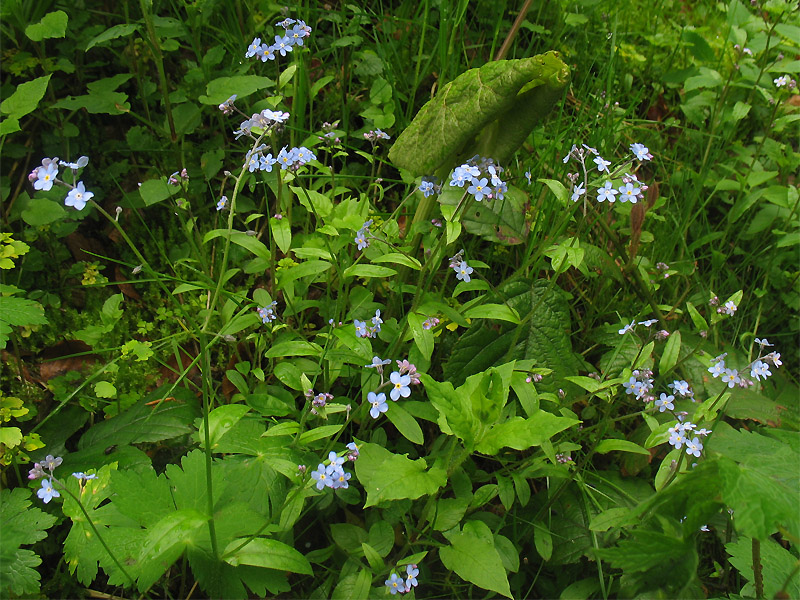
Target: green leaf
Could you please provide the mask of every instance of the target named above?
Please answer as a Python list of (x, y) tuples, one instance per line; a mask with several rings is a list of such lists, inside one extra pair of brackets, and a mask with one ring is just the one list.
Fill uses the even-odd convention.
[(316, 214), (317, 217), (324, 219), (329, 216), (333, 208), (333, 201), (327, 196), (315, 191), (300, 187), (290, 186), (290, 188), (297, 197), (298, 201), (307, 209), (309, 213)]
[(626, 507), (612, 507), (591, 518), (589, 526), (590, 531), (604, 532), (613, 527), (630, 522), (632, 514), (631, 509)]
[(64, 206), (55, 201), (39, 197), (31, 199), (21, 214), (24, 221), (29, 225), (36, 227), (44, 226), (64, 218), (66, 214)]
[(497, 550), (492, 533), (488, 526), (481, 521), (472, 520), (465, 523), (461, 531), (451, 530), (444, 533), (451, 545), (440, 549), (439, 553), (443, 564), (449, 570), (454, 572), (463, 579), (480, 587), (503, 595), (512, 598), (507, 576), (500, 556)]
[(426, 461), (421, 458), (413, 461), (404, 456), (395, 454), (376, 444), (365, 443), (359, 445), (359, 459), (355, 462), (357, 476), (367, 493), (367, 499), (364, 508), (376, 505), (381, 502), (402, 499), (415, 499), (434, 492), (446, 484), (446, 472), (436, 465), (428, 469)]
[(100, 398), (115, 398), (117, 394), (116, 388), (109, 382), (105, 381), (100, 381), (94, 385), (94, 390), (96, 395)]
[(341, 579), (334, 589), (331, 596), (332, 600), (367, 600), (371, 591), (371, 587), (372, 577), (369, 571), (364, 568), (357, 572), (346, 576)]
[(274, 80), (265, 77), (253, 75), (245, 75), (241, 76), (233, 76), (219, 77), (209, 82), (206, 87), (206, 95), (201, 95), (198, 99), (200, 103), (208, 105), (219, 105), (235, 94), (241, 99), (252, 94), (275, 84)]
[(616, 439), (604, 439), (595, 448), (595, 452), (599, 454), (605, 454), (612, 451), (619, 451), (645, 455), (650, 457), (650, 452), (637, 444), (626, 440)]
[(377, 265), (365, 264), (355, 264), (345, 269), (343, 275), (345, 278), (352, 277), (361, 277), (366, 278), (377, 277), (381, 278), (397, 276), (397, 271), (394, 269)]
[[(763, 587), (763, 598), (793, 597), (800, 598), (800, 575), (796, 572), (797, 559), (792, 553), (784, 548), (773, 539), (768, 538), (760, 541), (760, 564)], [(750, 582), (743, 587), (740, 593), (742, 597), (756, 597), (753, 568), (753, 539), (746, 537), (740, 537), (736, 542), (725, 544), (725, 551), (731, 555), (729, 560), (742, 577)]]
[(255, 538), (242, 548), (229, 554), (247, 538), (233, 540), (224, 551), (226, 562), (234, 566), (243, 565), (249, 565), (309, 575), (313, 573), (310, 564), (303, 554), (288, 545), (273, 539)]
[(199, 533), (199, 529), (210, 519), (198, 511), (185, 509), (176, 511), (164, 517), (151, 528), (147, 530), (147, 536), (138, 558), (141, 570), (138, 580), (139, 591), (144, 591), (154, 584), (161, 576), (181, 555), (186, 547), (192, 545)]
[(433, 333), (430, 329), (426, 329), (422, 326), (426, 318), (416, 313), (408, 313), (408, 323), (414, 339), (415, 343), (421, 354), (426, 360), (430, 361), (434, 346), (434, 338)]
[[(126, 93), (113, 91), (118, 87), (130, 79), (133, 74), (120, 74), (92, 82), (87, 85), (88, 94), (76, 97), (72, 96), (63, 98), (52, 104), (52, 108), (60, 108), (70, 110), (84, 109), (91, 114), (105, 114), (118, 115), (129, 111), (130, 107)], [(175, 190), (180, 189), (175, 186)]]
[(676, 365), (679, 357), (681, 346), (681, 336), (680, 331), (676, 330), (669, 337), (665, 345), (659, 364), (659, 371), (661, 375), (667, 375)]
[(705, 319), (700, 314), (692, 303), (687, 302), (687, 309), (692, 320), (693, 324), (698, 331), (708, 331), (708, 325)]
[(283, 253), (287, 254), (291, 246), (292, 235), (289, 220), (285, 218), (280, 219), (272, 218), (269, 220), (271, 232), (276, 244)]
[(520, 324), (520, 319), (518, 314), (513, 308), (503, 304), (499, 304), (487, 303), (470, 308), (464, 312), (464, 316), (471, 319), (485, 318), (486, 319), (494, 319), (506, 321), (516, 324)]
[(331, 263), (323, 260), (310, 260), (300, 264), (278, 272), (278, 286), (281, 290), (292, 281), (301, 278), (311, 276), (317, 276), (331, 268)]
[(139, 193), (146, 206), (152, 205), (162, 201), (174, 195), (180, 190), (179, 186), (170, 186), (165, 178), (147, 180), (139, 186)]
[(193, 395), (187, 392), (180, 393), (177, 388), (171, 392), (176, 397), (175, 401), (162, 402), (151, 406), (146, 405), (150, 402), (164, 398), (169, 387), (165, 386), (156, 390), (119, 416), (97, 423), (82, 436), (78, 444), (79, 449), (84, 450), (94, 447), (99, 448), (101, 452), (109, 446), (138, 443), (155, 442), (182, 436), (195, 431), (192, 424), (199, 411)]
[(0, 322), (4, 322), (11, 326), (43, 325), (49, 323), (44, 315), (44, 310), (41, 304), (31, 300), (9, 296), (0, 296)]
[[(209, 426), (209, 443), (212, 450), (217, 447), (220, 441), (250, 410), (248, 406), (240, 404), (231, 404), (218, 407), (210, 412), (208, 416)], [(201, 441), (205, 437), (201, 435)]]
[(576, 419), (556, 416), (544, 411), (540, 411), (532, 417), (525, 419), (521, 417), (514, 417), (506, 421), (492, 426), (490, 430), (476, 445), (476, 450), (488, 454), (497, 454), (502, 447), (509, 447), (518, 450), (524, 450), (533, 446), (539, 446), (545, 443), (556, 434), (580, 422)]
[[(522, 243), (526, 240), (530, 230), (530, 224), (526, 219), (526, 211), (529, 204), (529, 197), (527, 193), (510, 185), (502, 200), (495, 199), (480, 203), (469, 203), (464, 212), (462, 219), (463, 226), (469, 233), (480, 236), (493, 243), (500, 243), (506, 245), (514, 245)], [(448, 188), (439, 197), (440, 203), (458, 203), (463, 192), (460, 188)]]
[[(270, 262), (271, 255), (269, 250), (264, 243), (252, 236), (248, 235), (244, 232), (234, 230), (230, 232), (230, 241), (248, 250), (257, 257)], [(221, 237), (227, 237), (229, 229), (216, 229), (206, 233), (203, 238), (203, 244), (207, 243), (211, 240)]]
[[(494, 61), (464, 73), (443, 87), (440, 92), (421, 109), (407, 129), (399, 136), (389, 153), (390, 160), (397, 166), (407, 170), (416, 176), (434, 173), (442, 164), (449, 168), (457, 163), (457, 157), (462, 154), (490, 156), (503, 165), (526, 138), (536, 123), (544, 117), (561, 97), (569, 81), (569, 69), (553, 51), (546, 54), (524, 59)], [(480, 136), (480, 145), (471, 141)]]
[(490, 326), (481, 322), (475, 324), (456, 342), (449, 359), (444, 366), (444, 378), (458, 385), (469, 375), (483, 371), (490, 366), (504, 363), (513, 359), (532, 359), (536, 361), (536, 366), (550, 368), (554, 373), (536, 386), (539, 391), (553, 391), (561, 387), (569, 394), (578, 388), (564, 378), (574, 375), (581, 365), (572, 350), (570, 332), (570, 310), (565, 295), (554, 283), (544, 280), (534, 281), (519, 280), (500, 286), (497, 294), (514, 309), (518, 315), (525, 315), (525, 321), (522, 325), (504, 324)]
[(399, 404), (393, 402), (390, 406), (386, 414), (388, 419), (404, 437), (413, 443), (420, 445), (424, 444), (424, 438), (422, 430), (416, 420)]
[(33, 41), (38, 42), (48, 38), (64, 38), (68, 21), (68, 15), (64, 12), (59, 10), (46, 14), (38, 23), (27, 26), (25, 30), (26, 36)]
[(108, 29), (102, 33), (96, 36), (87, 44), (86, 51), (87, 51), (96, 46), (103, 44), (108, 41), (122, 37), (125, 37), (137, 31), (139, 28), (139, 24), (119, 24)]
[(553, 543), (551, 531), (542, 523), (538, 523), (534, 524), (534, 544), (538, 553), (545, 561), (549, 561), (551, 559), (553, 550)]
[(415, 270), (421, 270), (421, 263), (416, 258), (400, 253), (388, 253), (377, 257), (370, 260), (374, 263), (382, 263), (387, 262), (397, 264), (411, 268)]
[(306, 431), (300, 435), (299, 441), (300, 445), (308, 445), (317, 440), (333, 436), (342, 429), (342, 425), (325, 425)]
[(265, 354), (265, 358), (296, 356), (313, 356), (317, 357), (321, 355), (322, 351), (322, 347), (315, 343), (302, 340), (292, 340), (294, 341), (280, 342), (270, 347)]
[(51, 75), (47, 75), (20, 84), (13, 93), (0, 104), (0, 112), (10, 115), (13, 118), (18, 119), (34, 111), (45, 94)]
[(559, 203), (564, 206), (568, 206), (568, 201), (570, 197), (570, 194), (566, 187), (559, 180), (543, 179), (538, 179), (537, 181), (545, 184), (555, 196)]

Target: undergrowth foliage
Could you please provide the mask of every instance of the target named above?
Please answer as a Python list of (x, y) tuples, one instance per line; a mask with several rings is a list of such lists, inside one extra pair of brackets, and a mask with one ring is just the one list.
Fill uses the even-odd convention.
[[(798, 2), (730, 3), (695, 9), (693, 27), (663, 17), (650, 33), (632, 26), (625, 10), (613, 17), (587, 5), (575, 14), (555, 5), (511, 15), (486, 3), (402, 3), (381, 15), (372, 7), (306, 5), (295, 12), (222, 10), (221, 3), (167, 4), (143, 0), (114, 23), (92, 23), (84, 12), (7, 1), (1, 10), (8, 40), (0, 127), (4, 232), (0, 236), (0, 344), (3, 350), (0, 443), (1, 590), (8, 597), (95, 595), (158, 597), (542, 597), (794, 597), (800, 595), (797, 346), (799, 200), (797, 184)], [(466, 43), (489, 25), (495, 38)]]

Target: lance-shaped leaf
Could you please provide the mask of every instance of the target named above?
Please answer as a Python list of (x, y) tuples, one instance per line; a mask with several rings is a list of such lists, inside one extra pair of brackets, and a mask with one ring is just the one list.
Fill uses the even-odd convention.
[(490, 62), (479, 68), (467, 71), (445, 86), (440, 93), (423, 107), (409, 126), (398, 138), (388, 155), (395, 165), (418, 175), (434, 173), (438, 167), (446, 163), (454, 163), (459, 155), (478, 152), (496, 159), (501, 163), (511, 157), (533, 128), (552, 108), (561, 96), (569, 81), (570, 70), (555, 51), (529, 58)]

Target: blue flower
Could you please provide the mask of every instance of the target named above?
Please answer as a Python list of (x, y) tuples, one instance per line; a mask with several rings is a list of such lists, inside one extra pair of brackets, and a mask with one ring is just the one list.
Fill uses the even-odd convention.
[(346, 489), (350, 486), (348, 482), (352, 476), (351, 473), (345, 472), (341, 467), (337, 467), (331, 474), (332, 486), (330, 486), (334, 489)]
[(52, 483), (50, 479), (44, 479), (41, 483), (41, 488), (37, 492), (37, 496), (45, 502), (43, 503), (49, 503), (50, 500), (55, 497), (60, 497), (60, 493), (52, 487)]
[(608, 201), (610, 203), (614, 203), (616, 199), (616, 195), (618, 194), (617, 190), (613, 189), (612, 183), (610, 181), (606, 181), (603, 187), (598, 188), (597, 199), (598, 202)]
[(369, 337), (366, 327), (366, 322), (355, 319), (354, 322), (357, 337)]
[(65, 205), (74, 207), (78, 210), (82, 210), (88, 201), (93, 197), (93, 193), (85, 190), (83, 182), (78, 182), (77, 186), (70, 191), (65, 199)]
[(406, 585), (407, 591), (410, 587), (414, 587), (418, 586), (418, 582), (416, 578), (419, 573), (419, 570), (415, 564), (409, 564), (406, 568), (407, 577), (406, 581)]
[(386, 395), (383, 393), (376, 394), (373, 392), (368, 392), (368, 400), (371, 404), (370, 415), (375, 419), (379, 418), (380, 413), (385, 413), (388, 409), (388, 405), (386, 401)]
[(223, 195), (220, 199), (216, 205), (216, 210), (219, 211), (223, 210), (226, 206), (228, 200), (227, 196)]
[(274, 164), (276, 165), (277, 159), (273, 157), (271, 153), (266, 154), (268, 155), (261, 155), (259, 161), (259, 170), (271, 172)]
[(756, 360), (753, 364), (751, 368), (751, 376), (758, 381), (762, 378), (766, 379), (772, 374), (770, 370), (768, 364), (760, 360)]
[(286, 147), (283, 147), (278, 154), (277, 158), (277, 162), (280, 164), (282, 169), (285, 170), (292, 165), (294, 161), (291, 151), (287, 151)]
[(327, 468), (324, 464), (320, 463), (316, 471), (312, 471), (311, 476), (317, 482), (316, 486), (318, 490), (322, 490), (325, 486), (332, 487), (332, 480), (330, 476)]
[(362, 250), (369, 246), (369, 242), (366, 237), (366, 231), (362, 229), (356, 233), (354, 240), (357, 244), (357, 249)]
[(386, 365), (391, 363), (390, 359), (383, 360), (376, 356), (372, 358), (372, 363), (368, 365), (365, 365), (365, 368), (376, 368), (380, 372), (382, 371), (382, 367)]
[(390, 381), (394, 386), (390, 393), (390, 396), (393, 401), (397, 401), (401, 396), (405, 398), (409, 396), (411, 392), (409, 385), (411, 381), (410, 375), (402, 375), (398, 372), (392, 372), (390, 376)]
[(80, 480), (89, 480), (96, 479), (98, 475), (94, 474), (88, 475), (82, 472), (77, 472), (72, 474), (73, 477), (75, 477)]
[(627, 325), (625, 325), (622, 329), (618, 330), (618, 335), (623, 335), (632, 330), (635, 326), (635, 321), (631, 321), (631, 323)]
[(738, 370), (726, 368), (724, 372), (721, 377), (722, 381), (727, 384), (729, 388), (733, 388), (733, 387), (741, 382), (738, 372)]
[(418, 189), (421, 191), (424, 197), (428, 197), (434, 194), (434, 184), (430, 181), (422, 181), (420, 184)]
[(639, 161), (648, 161), (652, 159), (652, 155), (649, 153), (649, 149), (641, 143), (632, 143), (630, 146), (630, 150)]
[(466, 170), (462, 167), (457, 167), (454, 171), (451, 178), (450, 185), (451, 186), (463, 187), (466, 182), (469, 175)]
[(405, 591), (405, 585), (402, 579), (396, 573), (392, 573), (391, 577), (385, 581), (385, 584), (389, 589), (392, 595)]
[(691, 396), (692, 394), (689, 388), (689, 384), (684, 380), (676, 380), (671, 383), (667, 386), (672, 389), (676, 393), (680, 394), (682, 396)]
[(256, 56), (259, 52), (261, 48), (261, 38), (255, 38), (248, 47), (247, 51), (245, 55), (246, 58), (250, 58)]
[(603, 172), (603, 171), (608, 172), (608, 166), (612, 163), (609, 161), (605, 161), (602, 157), (598, 155), (592, 161), (598, 166), (598, 171)]
[(699, 457), (703, 448), (703, 444), (700, 442), (698, 437), (694, 437), (691, 441), (686, 441), (686, 450), (687, 454), (692, 455)]
[(670, 395), (669, 396), (664, 393), (660, 393), (660, 398), (655, 401), (655, 405), (659, 408), (659, 412), (664, 412), (667, 410), (674, 410), (673, 399), (674, 401), (674, 396)]
[(456, 272), (456, 278), (465, 282), (470, 282), (471, 278), (470, 275), (474, 269), (468, 265), (466, 261), (461, 261), (454, 269)]
[(586, 192), (583, 181), (573, 188), (573, 192), (571, 196), (571, 200), (576, 203), (582, 195)]
[(49, 191), (52, 187), (58, 173), (57, 164), (52, 162), (45, 167), (39, 167), (37, 173), (37, 181), (34, 182), (34, 189), (45, 191)]
[(473, 194), (476, 201), (480, 201), (488, 195), (491, 191), (488, 187), (488, 181), (486, 177), (479, 179), (473, 177), (472, 184), (467, 188), (468, 193)]
[(340, 457), (336, 452), (330, 450), (329, 454), (328, 459), (332, 467), (334, 466), (337, 467), (343, 465), (345, 460), (344, 457)]
[(281, 54), (281, 56), (286, 56), (286, 53), (292, 51), (292, 44), (288, 36), (283, 36), (275, 35), (275, 44), (273, 45), (273, 49)]
[(263, 63), (269, 60), (275, 60), (275, 48), (272, 46), (263, 43), (259, 49), (258, 54)]
[(639, 187), (635, 187), (633, 183), (628, 182), (618, 188), (620, 195), (620, 201), (623, 202), (629, 201), (633, 204), (636, 204), (638, 200), (638, 196), (641, 191)]

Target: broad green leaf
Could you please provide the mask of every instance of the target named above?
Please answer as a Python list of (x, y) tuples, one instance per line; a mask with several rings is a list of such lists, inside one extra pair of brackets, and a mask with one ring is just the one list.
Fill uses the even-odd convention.
[(444, 378), (458, 385), (469, 375), (483, 371), (490, 366), (507, 362), (512, 359), (534, 359), (538, 367), (552, 368), (553, 373), (536, 386), (539, 391), (554, 392), (561, 387), (569, 394), (577, 390), (576, 386), (565, 379), (579, 370), (581, 364), (572, 351), (570, 335), (570, 309), (563, 292), (552, 282), (544, 280), (534, 281), (518, 280), (499, 287), (498, 296), (515, 310), (517, 314), (526, 316), (521, 326), (507, 323), (489, 325), (482, 322), (474, 323), (470, 328), (456, 343), (449, 359), (444, 366)]
[(331, 268), (331, 263), (323, 260), (310, 260), (300, 264), (278, 272), (279, 289), (283, 289), (288, 283), (297, 279), (309, 276), (317, 276)]
[(280, 250), (286, 255), (291, 247), (292, 234), (289, 220), (285, 218), (280, 219), (272, 218), (269, 220), (270, 226), (270, 230), (275, 241)]
[[(257, 257), (270, 262), (271, 255), (269, 250), (264, 243), (252, 236), (248, 236), (246, 232), (236, 231), (230, 231), (230, 241), (248, 250)], [(203, 244), (207, 243), (211, 240), (221, 237), (225, 238), (228, 234), (228, 229), (216, 229), (206, 233), (203, 238)]]
[(25, 30), (26, 36), (33, 41), (38, 42), (50, 38), (64, 38), (68, 21), (68, 15), (63, 11), (59, 10), (47, 14), (41, 19), (39, 23), (28, 25)]
[(553, 544), (552, 535), (549, 529), (541, 522), (534, 524), (534, 544), (538, 553), (545, 561), (549, 561), (551, 559), (553, 550)]
[[(510, 186), (502, 199), (488, 199), (479, 203), (473, 202), (468, 204), (465, 210), (461, 221), (466, 231), (474, 235), (478, 235), (493, 243), (500, 243), (506, 245), (520, 244), (526, 240), (530, 229), (530, 224), (526, 219), (526, 212), (529, 202), (529, 195), (515, 186)], [(461, 199), (463, 192), (460, 188), (447, 187), (438, 198), (440, 203), (446, 204), (451, 203), (455, 206)]]
[(592, 518), (589, 525), (590, 531), (604, 532), (611, 528), (624, 523), (628, 523), (631, 519), (632, 512), (630, 508), (622, 507), (614, 507), (606, 510)]
[(681, 560), (696, 564), (697, 558), (693, 540), (684, 540), (657, 532), (639, 529), (634, 529), (631, 536), (619, 542), (616, 547), (600, 549), (596, 551), (598, 555), (626, 573), (642, 572), (651, 570), (662, 571)]
[(275, 81), (266, 77), (251, 75), (243, 75), (241, 76), (231, 76), (219, 77), (209, 82), (206, 87), (206, 95), (201, 95), (198, 99), (200, 103), (210, 105), (218, 105), (224, 102), (235, 93), (240, 99), (266, 88), (274, 85)]
[(175, 396), (170, 400), (148, 406), (149, 402), (157, 401), (164, 398), (169, 387), (165, 386), (154, 391), (141, 401), (120, 415), (110, 419), (97, 423), (82, 436), (78, 444), (79, 449), (83, 450), (95, 447), (102, 453), (108, 446), (162, 441), (190, 433), (194, 430), (192, 424), (199, 411), (196, 401), (191, 393), (174, 389), (171, 393)]
[(299, 440), (300, 445), (307, 445), (317, 440), (333, 436), (342, 429), (342, 425), (326, 425), (312, 429), (301, 434)]
[(131, 109), (127, 101), (128, 97), (125, 93), (114, 91), (121, 85), (131, 78), (133, 74), (119, 74), (114, 76), (99, 80), (87, 84), (87, 94), (80, 96), (71, 96), (60, 99), (51, 106), (55, 108), (61, 108), (71, 110), (85, 109), (89, 114), (106, 114), (117, 115), (125, 113)]
[(36, 227), (44, 226), (64, 218), (67, 212), (62, 204), (46, 198), (37, 197), (31, 199), (21, 214), (23, 220), (29, 225)]
[(364, 568), (357, 572), (346, 576), (339, 580), (331, 595), (332, 600), (368, 600), (371, 590), (372, 577), (369, 571)]
[[(796, 570), (797, 558), (788, 550), (784, 548), (771, 537), (760, 541), (760, 567), (762, 571), (761, 576), (763, 584), (763, 598), (800, 598), (800, 576)], [(749, 582), (741, 589), (741, 597), (757, 597), (754, 582), (755, 578), (753, 570), (753, 538), (741, 537), (735, 542), (725, 544), (725, 550), (730, 556), (729, 560), (743, 578)]]
[(493, 425), (488, 433), (484, 435), (476, 445), (476, 450), (486, 454), (497, 454), (501, 448), (506, 447), (522, 450), (535, 446), (541, 445), (558, 433), (578, 423), (577, 419), (556, 416), (545, 411), (541, 411), (532, 417), (525, 419), (521, 417), (514, 417), (504, 422)]
[(139, 29), (139, 24), (119, 24), (108, 29), (95, 37), (87, 44), (86, 51), (87, 51), (96, 46), (111, 40), (130, 35)]
[(426, 318), (416, 313), (409, 313), (408, 318), (408, 323), (416, 345), (423, 357), (429, 361), (433, 352), (434, 344), (434, 338), (433, 333), (430, 329), (426, 329), (422, 326)]
[[(562, 95), (569, 81), (569, 69), (553, 51), (545, 54), (524, 59), (494, 61), (464, 73), (443, 87), (440, 92), (421, 109), (409, 126), (398, 138), (389, 153), (390, 160), (397, 166), (407, 170), (416, 176), (434, 173), (442, 164), (449, 168), (457, 164), (458, 156), (464, 154), (490, 156), (503, 165), (528, 136), (533, 127), (549, 112)], [(476, 136), (480, 138), (478, 144), (473, 141)]]
[(512, 598), (507, 576), (500, 556), (495, 545), (492, 533), (488, 526), (481, 521), (467, 521), (461, 531), (451, 530), (444, 533), (451, 545), (440, 548), (439, 554), (442, 562), (447, 569), (454, 572), (463, 579), (480, 587), (503, 595)]
[(370, 278), (375, 277), (383, 278), (397, 276), (397, 271), (391, 268), (378, 265), (366, 264), (355, 264), (345, 269), (343, 275), (345, 278), (354, 277)]
[(166, 178), (148, 180), (142, 183), (139, 187), (139, 193), (146, 206), (152, 205), (167, 199), (180, 191), (180, 186), (172, 186), (168, 184)]
[(141, 573), (138, 579), (138, 586), (141, 591), (148, 589), (183, 553), (184, 548), (192, 544), (199, 533), (199, 529), (208, 521), (208, 517), (195, 510), (178, 510), (166, 516), (147, 531), (147, 537), (139, 556), (139, 563), (141, 567)]
[(421, 270), (421, 263), (416, 258), (400, 253), (388, 253), (371, 259), (373, 263), (385, 263), (385, 262), (397, 264), (411, 268), (415, 270)]
[(569, 191), (567, 189), (560, 181), (548, 179), (538, 179), (537, 181), (545, 184), (551, 191), (562, 206), (568, 206), (568, 201), (570, 197)]
[(679, 357), (681, 346), (681, 336), (680, 331), (676, 330), (669, 337), (664, 347), (659, 364), (659, 373), (662, 375), (667, 375), (676, 365)]
[(322, 352), (322, 347), (315, 343), (302, 340), (294, 340), (292, 341), (280, 342), (270, 347), (265, 354), (265, 358), (296, 356), (320, 356)]
[(404, 437), (413, 443), (420, 445), (424, 444), (424, 438), (423, 433), (416, 420), (405, 410), (401, 404), (395, 403), (390, 405), (386, 415), (388, 419)]
[(626, 440), (616, 439), (604, 439), (595, 448), (595, 452), (599, 454), (605, 454), (612, 451), (619, 451), (645, 455), (650, 457), (650, 452), (637, 444)]
[(359, 446), (359, 458), (355, 464), (357, 476), (367, 493), (367, 499), (364, 508), (376, 505), (384, 501), (402, 499), (415, 499), (434, 492), (446, 484), (446, 472), (436, 465), (428, 469), (425, 459), (410, 460), (405, 456), (394, 454), (377, 444), (365, 443)]
[(708, 331), (708, 325), (705, 319), (700, 314), (692, 303), (687, 302), (687, 309), (692, 320), (693, 324), (698, 331)]
[(328, 217), (333, 209), (333, 202), (329, 197), (313, 190), (308, 190), (305, 188), (290, 186), (290, 188), (297, 197), (298, 201), (311, 213), (322, 219)]
[(223, 553), (226, 562), (234, 566), (243, 565), (248, 565), (310, 575), (312, 574), (311, 566), (305, 556), (295, 549), (279, 541), (265, 538), (254, 538), (242, 548), (233, 552), (247, 538), (233, 540), (227, 547)]
[[(210, 447), (213, 451), (225, 434), (239, 422), (250, 409), (248, 406), (240, 404), (230, 404), (221, 406), (211, 411), (208, 416), (209, 426), (209, 439)], [(201, 440), (205, 439), (201, 428)]]
[(499, 304), (487, 303), (470, 308), (464, 312), (464, 316), (471, 319), (485, 318), (486, 319), (494, 319), (506, 321), (516, 324), (520, 324), (520, 319), (518, 314), (513, 308), (503, 304)]
[(47, 75), (20, 84), (13, 93), (0, 104), (0, 112), (7, 114), (14, 118), (18, 119), (34, 111), (45, 94), (51, 75)]

